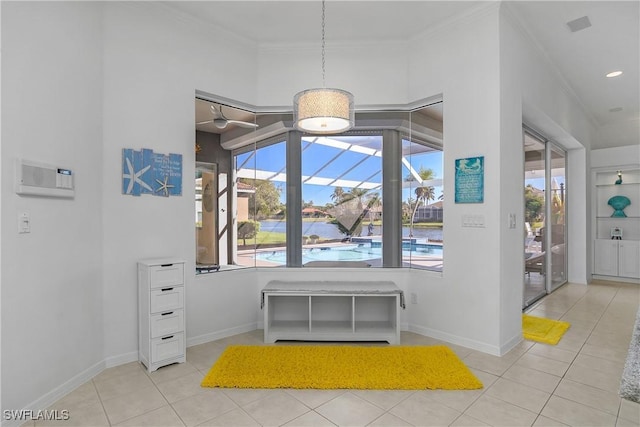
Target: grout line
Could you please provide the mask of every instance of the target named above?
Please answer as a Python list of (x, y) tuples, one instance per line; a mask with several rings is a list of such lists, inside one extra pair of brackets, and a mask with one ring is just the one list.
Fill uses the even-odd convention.
[(106, 419), (108, 423), (109, 426), (112, 426), (112, 423), (104, 406), (103, 400), (102, 397), (97, 389), (94, 379), (91, 380), (91, 381), (94, 388), (98, 397), (100, 403)]
[[(542, 408), (540, 414), (542, 413), (552, 396), (554, 396), (557, 389), (564, 379), (567, 373), (574, 364), (575, 360), (582, 351), (587, 342), (600, 322), (613, 301), (620, 290), (620, 286), (615, 285), (615, 292), (607, 304), (605, 309), (602, 312), (594, 326), (590, 331), (574, 358), (556, 386), (545, 404)], [(609, 413), (569, 398), (557, 396), (557, 397), (566, 399), (570, 401), (600, 412), (611, 415), (613, 415)], [(588, 295), (589, 291), (587, 290), (566, 312), (570, 311), (577, 303)], [(616, 414), (616, 424), (619, 419), (620, 408), (618, 410), (618, 414)], [(622, 405), (619, 402), (619, 408)], [(606, 392), (609, 390), (602, 390)], [(555, 420), (561, 422), (563, 421), (557, 420)]]
[[(593, 332), (593, 331), (599, 323), (611, 304), (621, 287), (617, 286), (615, 292), (607, 304), (605, 309), (602, 312), (588, 336), (583, 343), (580, 348), (576, 353), (576, 355), (569, 364), (569, 365), (560, 378), (560, 380), (548, 397), (538, 413), (534, 421), (534, 424), (542, 414), (542, 412), (549, 402), (551, 397), (555, 396), (555, 392), (571, 367), (572, 367), (575, 360), (582, 350), (582, 349)], [(589, 290), (587, 290), (568, 308), (565, 311), (561, 318), (561, 319), (582, 300), (589, 294)], [(576, 401), (571, 399), (566, 399), (573, 402), (584, 406), (589, 408), (606, 414), (613, 415), (609, 413), (601, 410), (584, 404), (584, 403)], [(519, 360), (533, 348), (537, 344), (534, 344), (527, 349), (523, 354), (519, 356), (516, 360), (507, 370), (511, 368)], [(549, 294), (538, 301), (530, 308), (532, 310), (553, 294)], [(533, 412), (528, 409), (503, 400), (493, 396), (491, 396), (497, 399), (529, 411)], [(499, 375), (499, 378), (503, 378), (503, 374)], [(569, 283), (562, 286), (569, 285)], [(549, 360), (551, 358), (545, 357)], [(620, 409), (621, 404), (620, 402), (619, 407)], [(618, 409), (618, 415), (620, 410)], [(559, 420), (555, 421), (563, 422)], [(559, 288), (555, 290), (559, 290)], [(550, 374), (546, 372), (544, 373)]]
[[(614, 283), (594, 283), (590, 285), (587, 285), (586, 290), (579, 295), (574, 295), (573, 289), (577, 290), (576, 286), (583, 286), (568, 283), (557, 289), (556, 291), (561, 291), (564, 287), (565, 291), (561, 294), (553, 293), (546, 296), (532, 305), (529, 309), (532, 310), (540, 306), (545, 300), (553, 302), (554, 301), (559, 300), (560, 304), (564, 300), (574, 301), (566, 306), (560, 319), (564, 318), (567, 314), (579, 304), (594, 295), (598, 295), (599, 292), (603, 290), (607, 291), (604, 296), (613, 290), (612, 294), (607, 303), (595, 322), (594, 326), (588, 329), (588, 333), (577, 351), (575, 351), (575, 355), (570, 362), (566, 362), (569, 366), (564, 372), (562, 376), (554, 375), (544, 371), (540, 371), (560, 378), (560, 381), (556, 385), (551, 392), (539, 390), (549, 394), (549, 396), (544, 403), (535, 418), (534, 424), (542, 417), (551, 418), (546, 415), (542, 416), (542, 412), (553, 396), (581, 405), (592, 410), (604, 413), (616, 417), (616, 421), (619, 422), (624, 419), (620, 417), (623, 403), (621, 397), (618, 401), (617, 413), (615, 415), (611, 413), (577, 401), (570, 398), (562, 397), (555, 394), (559, 386), (566, 377), (567, 373), (574, 365), (578, 356), (581, 354), (587, 344), (588, 340), (592, 338), (597, 333), (597, 329), (605, 317), (610, 313), (615, 312), (616, 306), (619, 301), (615, 301), (627, 287)], [(503, 378), (512, 381), (504, 377), (504, 374), (508, 371), (526, 354), (531, 353), (531, 349), (535, 347), (538, 344), (532, 344), (511, 362), (505, 370), (501, 374), (497, 375), (495, 373), (489, 372), (487, 373), (497, 378), (497, 380)], [(486, 393), (490, 386), (483, 389), (473, 401), (462, 411), (444, 403), (441, 404), (460, 413), (452, 423), (464, 416), (471, 417), (466, 412), (480, 397), (487, 395)], [(145, 369), (143, 371), (154, 386), (160, 393), (171, 409), (182, 423), (186, 425), (186, 424), (175, 409), (172, 404), (167, 401), (167, 399)], [(97, 395), (107, 422), (111, 427), (112, 423), (104, 406), (103, 399), (97, 388), (97, 385), (94, 378), (90, 380)], [(218, 414), (216, 418), (235, 409), (239, 409), (252, 420), (259, 424), (257, 420), (248, 413), (222, 390), (224, 395), (234, 402), (236, 407), (222, 414)], [(409, 394), (387, 410), (380, 408), (384, 411), (381, 417), (387, 414), (395, 416), (389, 412), (398, 405), (417, 393), (415, 391)], [(314, 408), (310, 408), (309, 412), (313, 412), (330, 422), (334, 423), (318, 412)], [(195, 366), (196, 365), (191, 364), (195, 368), (195, 372), (202, 374), (207, 374)], [(229, 341), (225, 341), (225, 347), (233, 344), (233, 337)], [(325, 404), (343, 395), (344, 393), (334, 397), (323, 404)], [(593, 386), (588, 386), (602, 391), (611, 393), (611, 390), (603, 390)], [(377, 407), (381, 407), (366, 399), (361, 397), (365, 401)], [(519, 407), (528, 411), (534, 412), (526, 408), (523, 408), (510, 402), (506, 402), (512, 405)], [(160, 408), (156, 408), (144, 413), (146, 414)], [(544, 356), (538, 356), (541, 357), (545, 357), (546, 359), (555, 360), (555, 359)], [(574, 353), (574, 350), (565, 350), (573, 353)], [(482, 369), (477, 369), (480, 371), (488, 372)], [(491, 397), (502, 400), (492, 395)], [(609, 359), (602, 359), (608, 361), (613, 361)], [(528, 384), (519, 383), (520, 384), (526, 386)], [(135, 416), (145, 415), (143, 413)], [(598, 356), (590, 356), (592, 357), (599, 358)], [(189, 375), (193, 372), (190, 372), (185, 375)], [(442, 342), (443, 345), (448, 343)], [(426, 345), (434, 345), (430, 343)], [(468, 354), (472, 354), (471, 350)], [(462, 357), (460, 359), (464, 361)], [(561, 422), (563, 421), (557, 420), (555, 420)], [(255, 334), (250, 335), (254, 336)]]

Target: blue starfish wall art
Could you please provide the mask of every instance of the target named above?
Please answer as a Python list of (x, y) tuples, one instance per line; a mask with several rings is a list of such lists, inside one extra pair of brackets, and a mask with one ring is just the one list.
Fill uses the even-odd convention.
[(122, 193), (126, 195), (140, 196), (142, 194), (150, 194), (158, 196), (181, 196), (182, 190), (182, 154), (159, 154), (150, 149), (143, 149), (138, 151), (124, 148), (122, 154)]

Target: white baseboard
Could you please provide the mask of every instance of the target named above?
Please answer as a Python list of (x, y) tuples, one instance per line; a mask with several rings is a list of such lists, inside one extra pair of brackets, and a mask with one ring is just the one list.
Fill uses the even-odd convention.
[(630, 278), (621, 277), (615, 276), (611, 276), (595, 275), (595, 274), (591, 276), (593, 280), (599, 280), (611, 282), (619, 282), (636, 284), (640, 284), (640, 279)]
[[(57, 401), (88, 381), (92, 379), (106, 369), (117, 366), (136, 361), (138, 360), (138, 352), (134, 351), (106, 358), (73, 377), (59, 386), (48, 392), (22, 409), (26, 411), (31, 410), (35, 412), (49, 407)], [(212, 341), (230, 336), (255, 330), (257, 326), (256, 322), (242, 326), (228, 329), (187, 339), (187, 346), (195, 345)], [(27, 420), (5, 420), (0, 417), (0, 427), (17, 427), (23, 425)]]
[(131, 352), (120, 355), (109, 357), (105, 359), (105, 368), (109, 368), (136, 361), (138, 361), (138, 353), (137, 351)]
[(493, 355), (497, 356), (501, 355), (502, 348), (466, 338), (436, 330), (416, 325), (409, 325), (409, 331), (413, 332), (433, 338), (448, 342), (452, 344), (458, 345)]
[(187, 338), (187, 347), (202, 344), (235, 335), (239, 334), (253, 331), (259, 329), (257, 323), (257, 322), (252, 323), (236, 327), (222, 330), (215, 332)]
[(520, 334), (513, 337), (500, 347), (501, 351), (500, 356), (502, 356), (506, 354), (514, 348), (520, 343), (524, 340), (524, 339), (521, 332)]
[[(54, 403), (69, 393), (93, 378), (106, 368), (105, 362), (104, 360), (95, 364), (42, 396), (22, 409), (26, 411), (31, 410), (35, 412), (49, 407)], [(16, 427), (25, 424), (25, 420), (6, 420), (2, 419), (1, 426), (4, 427)]]

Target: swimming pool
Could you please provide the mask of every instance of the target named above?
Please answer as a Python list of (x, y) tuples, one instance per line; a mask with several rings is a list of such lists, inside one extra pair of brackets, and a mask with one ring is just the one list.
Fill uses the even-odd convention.
[[(380, 259), (382, 255), (382, 250), (380, 242), (372, 242), (370, 243), (362, 243), (329, 247), (303, 248), (302, 257), (302, 264), (313, 261), (365, 261), (369, 260)], [(427, 256), (442, 257), (442, 246), (423, 243), (407, 242), (403, 242), (403, 257), (420, 256)], [(286, 262), (286, 252), (283, 250), (256, 252), (255, 259), (284, 265)]]

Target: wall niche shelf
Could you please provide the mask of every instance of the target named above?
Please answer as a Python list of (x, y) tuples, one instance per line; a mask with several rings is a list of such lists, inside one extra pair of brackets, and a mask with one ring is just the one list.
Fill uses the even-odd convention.
[(634, 182), (624, 182), (620, 184), (608, 184), (610, 183), (604, 184), (596, 184), (596, 187), (620, 187), (622, 188), (628, 186), (640, 186), (640, 183)]
[[(593, 252), (594, 256), (593, 265), (593, 274), (605, 278), (640, 279), (640, 266), (638, 262), (640, 258), (640, 168), (630, 168), (613, 170), (609, 169), (594, 172), (594, 198), (593, 196), (595, 226)], [(624, 208), (625, 217), (612, 216), (615, 210), (608, 203), (613, 196), (626, 196), (632, 203)], [(622, 184), (614, 184), (618, 178), (618, 170), (622, 175)], [(621, 233), (621, 239), (612, 239), (612, 235)], [(615, 233), (614, 229), (621, 230)]]

